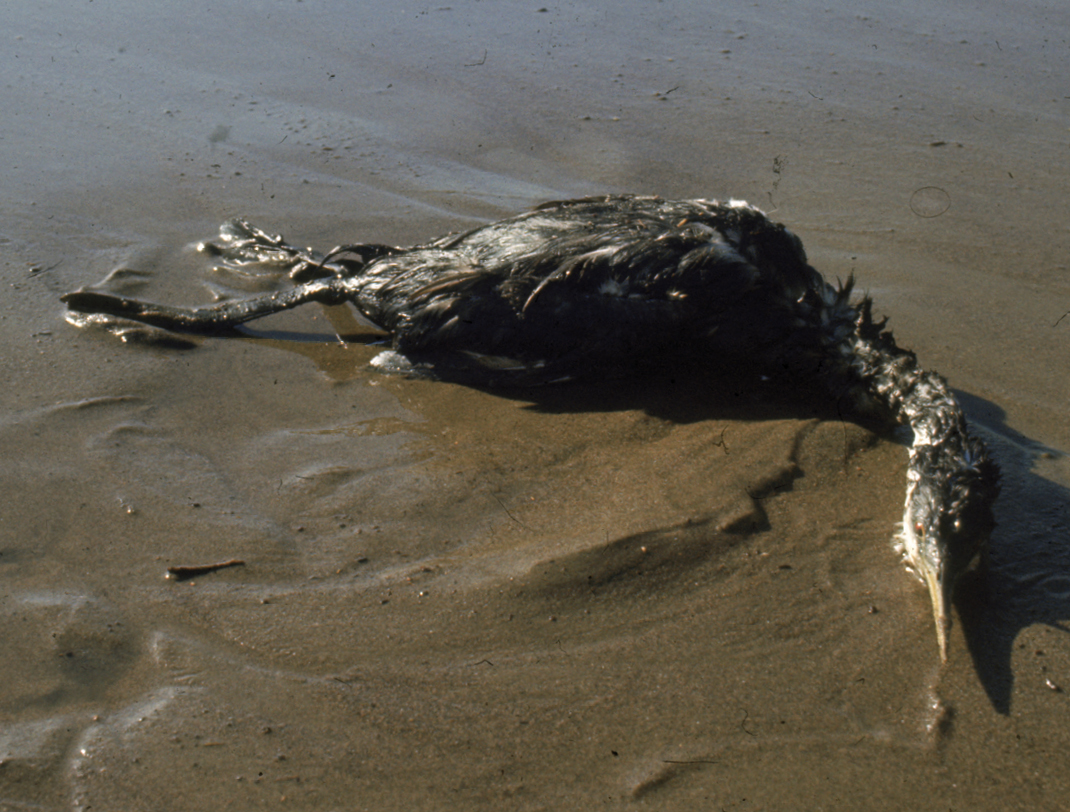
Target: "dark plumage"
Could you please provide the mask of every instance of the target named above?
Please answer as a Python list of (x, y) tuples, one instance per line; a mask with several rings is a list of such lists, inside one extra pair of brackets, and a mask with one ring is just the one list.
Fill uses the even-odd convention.
[(854, 408), (909, 427), (913, 434), (901, 541), (906, 558), (926, 582), (932, 599), (941, 653), (945, 658), (949, 603), (959, 575), (984, 548), (993, 525), (991, 506), (998, 493), (998, 470), (981, 441), (969, 434), (962, 412), (942, 377), (920, 369), (912, 352), (898, 348), (890, 334), (872, 320), (869, 298), (851, 303), (852, 280), (833, 288), (808, 264), (799, 238), (746, 203), (619, 196), (548, 203), (521, 215), (405, 250), (376, 244), (346, 246), (321, 257), (295, 249), (239, 220), (224, 227), (220, 245), (207, 247), (232, 266), (261, 261), (292, 268), (294, 288), (268, 296), (191, 310), (161, 306), (85, 290), (63, 296), (71, 312), (108, 314), (183, 332), (222, 333), (245, 321), (308, 302), (352, 303), (363, 315), (392, 335), (394, 348), (372, 361), (379, 368), (478, 383), (543, 383), (570, 378), (627, 374), (653, 359), (669, 357), (703, 363), (742, 364), (819, 379), (836, 398), (846, 398)]

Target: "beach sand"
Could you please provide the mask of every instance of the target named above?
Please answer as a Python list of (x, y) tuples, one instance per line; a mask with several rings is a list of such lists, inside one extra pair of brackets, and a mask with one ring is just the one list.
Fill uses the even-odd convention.
[[(1070, 795), (1070, 553), (1070, 301), (1068, 8), (1053, 2), (923, 8), (915, 4), (743, 3), (494, 4), (469, 0), (439, 6), (298, 2), (136, 2), (13, 6), (0, 24), (5, 68), (0, 245), (6, 297), (0, 308), (0, 478), (0, 809), (569, 809), (1060, 809)], [(854, 275), (904, 345), (948, 378), (1005, 471), (989, 573), (961, 585), (947, 665), (940, 666), (928, 596), (892, 547), (905, 489), (906, 450), (895, 437), (842, 419), (831, 405), (745, 371), (731, 381), (699, 370), (600, 384), (494, 391), (382, 376), (369, 368), (374, 332), (345, 309), (312, 306), (260, 321), (239, 338), (140, 342), (66, 324), (59, 294), (91, 284), (160, 302), (195, 304), (236, 291), (195, 248), (234, 215), (320, 250), (345, 242), (415, 243), (562, 197), (617, 192), (748, 199), (796, 232), (827, 279)], [(185, 580), (167, 579), (167, 568), (239, 560), (245, 563)], [(249, 278), (243, 291), (266, 290), (278, 280)]]

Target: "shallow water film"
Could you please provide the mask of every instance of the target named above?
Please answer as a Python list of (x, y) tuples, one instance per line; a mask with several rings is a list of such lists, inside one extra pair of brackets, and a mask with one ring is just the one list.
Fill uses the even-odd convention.
[[(306, 1), (46, 3), (10, 7), (0, 23), (4, 57), (0, 256), (7, 295), (0, 309), (0, 478), (0, 809), (567, 809), (1060, 809), (1070, 791), (1065, 755), (1070, 727), (1070, 429), (1070, 235), (1066, 223), (1070, 10), (1057, 2), (927, 8), (903, 3), (616, 3), (408, 5)], [(562, 197), (619, 192), (750, 200), (802, 237), (812, 264), (831, 280), (853, 274), (904, 345), (946, 376), (1005, 472), (988, 574), (967, 577), (956, 600), (948, 664), (941, 666), (927, 593), (892, 548), (905, 488), (906, 452), (899, 438), (841, 418), (834, 405), (744, 370), (731, 377), (691, 368), (609, 383), (490, 391), (376, 373), (377, 334), (345, 307), (309, 306), (255, 323), (234, 339), (179, 338), (68, 325), (58, 295), (89, 284), (151, 301), (190, 305), (275, 289), (276, 277), (219, 275), (197, 245), (239, 215), (300, 245), (421, 242)]]

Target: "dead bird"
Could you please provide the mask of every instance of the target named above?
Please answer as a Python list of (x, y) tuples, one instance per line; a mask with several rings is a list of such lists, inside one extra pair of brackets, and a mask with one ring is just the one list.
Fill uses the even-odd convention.
[(295, 285), (278, 293), (192, 309), (168, 307), (83, 289), (61, 297), (72, 313), (105, 314), (185, 333), (223, 334), (252, 319), (309, 302), (354, 305), (367, 319), (392, 335), (392, 347), (371, 362), (382, 370), (479, 383), (544, 383), (585, 377), (630, 374), (652, 358), (739, 365), (819, 380), (830, 394), (857, 411), (909, 429), (911, 435), (905, 506), (899, 541), (907, 562), (926, 583), (931, 599), (941, 657), (946, 661), (951, 599), (960, 576), (985, 549), (995, 523), (991, 507), (999, 492), (999, 470), (981, 440), (971, 434), (961, 408), (941, 375), (920, 368), (913, 352), (898, 347), (883, 321), (875, 322), (869, 297), (851, 301), (852, 279), (833, 287), (808, 262), (799, 238), (742, 201), (666, 200), (657, 197), (609, 196), (547, 203), (523, 214), (410, 248), (370, 244), (342, 246), (324, 256), (300, 250), (239, 220), (225, 225), (219, 243), (204, 246), (232, 267), (259, 262), (289, 268)]

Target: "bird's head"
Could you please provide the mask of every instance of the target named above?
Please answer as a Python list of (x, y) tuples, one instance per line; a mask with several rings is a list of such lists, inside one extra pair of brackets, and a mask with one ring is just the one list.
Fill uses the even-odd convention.
[(905, 509), (902, 537), (904, 549), (908, 562), (926, 584), (931, 598), (941, 658), (947, 660), (947, 638), (951, 625), (950, 610), (955, 588), (961, 576), (985, 549), (995, 524), (991, 507), (999, 492), (999, 469), (980, 442), (968, 436), (959, 448), (949, 448), (948, 444), (920, 446), (912, 451), (909, 476), (911, 481)]

